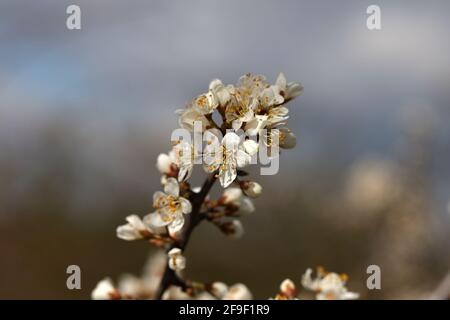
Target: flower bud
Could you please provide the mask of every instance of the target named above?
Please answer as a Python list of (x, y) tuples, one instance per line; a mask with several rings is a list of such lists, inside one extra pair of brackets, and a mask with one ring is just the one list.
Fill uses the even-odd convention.
[(259, 183), (251, 181), (243, 181), (239, 184), (246, 195), (252, 198), (256, 198), (260, 196), (262, 192), (262, 187)]
[(232, 238), (236, 239), (242, 237), (244, 230), (242, 223), (239, 220), (235, 219), (233, 220), (229, 220), (218, 222), (220, 223), (219, 227), (223, 233), (224, 233)]
[(226, 189), (225, 189), (222, 195), (222, 199), (221, 199), (224, 204), (237, 204), (242, 196), (242, 190), (239, 188), (235, 187), (231, 187)]
[(297, 297), (297, 291), (294, 283), (290, 279), (286, 279), (281, 283), (280, 288), (280, 290), (281, 294), (289, 298), (294, 298), (296, 295)]
[(118, 299), (122, 298), (118, 290), (114, 287), (110, 278), (106, 278), (98, 282), (98, 283), (94, 289), (91, 294), (91, 298), (94, 300), (108, 300)]
[(169, 268), (175, 271), (180, 271), (186, 268), (186, 259), (182, 254), (182, 253), (181, 249), (177, 248), (172, 248), (168, 253), (169, 260), (168, 262)]

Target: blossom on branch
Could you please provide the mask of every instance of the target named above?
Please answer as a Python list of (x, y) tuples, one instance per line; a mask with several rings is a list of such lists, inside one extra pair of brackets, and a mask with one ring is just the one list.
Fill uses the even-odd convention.
[(180, 191), (178, 181), (174, 178), (168, 178), (164, 188), (164, 192), (157, 191), (153, 197), (153, 205), (157, 211), (153, 212), (144, 217), (144, 222), (152, 228), (155, 228), (167, 226), (170, 232), (177, 232), (184, 226), (184, 219), (183, 214), (188, 214), (191, 212), (192, 208), (191, 204), (189, 200), (179, 195)]

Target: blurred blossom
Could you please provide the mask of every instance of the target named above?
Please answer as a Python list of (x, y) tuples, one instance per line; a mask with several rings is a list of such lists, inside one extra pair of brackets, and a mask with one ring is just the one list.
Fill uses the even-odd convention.
[(395, 164), (388, 160), (372, 158), (367, 158), (359, 160), (352, 164), (347, 175), (345, 190), (345, 197), (348, 202), (354, 209), (368, 214), (372, 212), (378, 212), (389, 204), (399, 196), (401, 185), (400, 176)]

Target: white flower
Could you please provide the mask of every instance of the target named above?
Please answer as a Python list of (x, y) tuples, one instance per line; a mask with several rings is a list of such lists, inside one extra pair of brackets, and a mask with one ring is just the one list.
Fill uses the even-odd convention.
[(103, 300), (120, 299), (120, 294), (116, 288), (114, 287), (110, 278), (106, 278), (97, 283), (97, 284), (91, 294), (91, 298), (95, 300)]
[(277, 106), (279, 107), (275, 107), (268, 110), (267, 115), (268, 117), (266, 121), (266, 126), (271, 127), (272, 127), (277, 124), (283, 122), (285, 122), (289, 117), (288, 115), (289, 111), (286, 107), (282, 106)]
[(244, 284), (239, 283), (230, 287), (228, 291), (223, 298), (223, 300), (250, 300), (252, 299), (252, 295), (250, 291)]
[(345, 286), (346, 280), (346, 276), (341, 276), (335, 273), (325, 273), (324, 271), (320, 271), (316, 279), (312, 279), (311, 275), (313, 270), (309, 269), (305, 273), (302, 278), (302, 284), (305, 288), (316, 292), (316, 299), (321, 300), (347, 300), (358, 299), (359, 293), (349, 292)]
[(186, 259), (182, 254), (182, 253), (181, 249), (177, 248), (172, 248), (168, 253), (168, 262), (169, 268), (175, 271), (180, 271), (186, 268)]
[(193, 108), (199, 112), (200, 113), (204, 115), (212, 113), (218, 106), (218, 102), (216, 99), (215, 95), (210, 91), (209, 92), (202, 94), (195, 99), (192, 104)]
[(282, 95), (280, 95), (280, 91), (279, 87), (275, 85), (271, 85), (263, 90), (260, 95), (259, 99), (260, 103), (260, 109), (263, 110), (267, 110), (273, 106), (279, 105), (283, 103), (284, 99)]
[(286, 127), (282, 127), (278, 128), (274, 128), (268, 129), (262, 134), (262, 139), (264, 143), (267, 147), (270, 156), (276, 156), (280, 147), (286, 149), (293, 149), (296, 145), (296, 137), (290, 129)]
[(247, 134), (251, 136), (259, 134), (260, 130), (265, 128), (267, 124), (268, 116), (269, 115), (255, 115), (251, 120), (247, 122), (244, 128)]
[(197, 163), (202, 156), (200, 151), (195, 148), (191, 143), (185, 142), (181, 142), (174, 146), (174, 151), (177, 163), (179, 168), (178, 177), (178, 181), (185, 181), (191, 177), (193, 169), (195, 163)]
[(219, 79), (215, 79), (210, 82), (209, 89), (215, 96), (221, 107), (222, 106), (226, 106), (226, 104), (230, 101), (231, 97), (231, 93), (234, 91), (234, 87), (231, 85), (225, 86)]
[(200, 112), (192, 107), (188, 107), (190, 108), (176, 110), (178, 111), (175, 112), (179, 115), (179, 126), (190, 131), (194, 131), (194, 123), (197, 122), (201, 124), (201, 130), (205, 130), (210, 124), (209, 120)]
[(287, 83), (287, 81), (283, 73), (280, 73), (276, 81), (276, 84), (280, 90), (281, 95), (284, 97), (285, 101), (288, 101), (298, 96), (303, 93), (304, 88), (303, 87), (300, 83), (293, 82)]
[(250, 122), (254, 117), (254, 110), (258, 105), (258, 100), (254, 97), (248, 97), (244, 98), (240, 91), (236, 90), (232, 97), (232, 103), (227, 106), (225, 113), (226, 121), (232, 123), (232, 128), (235, 130), (239, 130), (244, 122)]
[(151, 213), (144, 217), (144, 223), (148, 224), (151, 228), (155, 228), (167, 226), (170, 232), (177, 232), (184, 226), (184, 219), (183, 214), (189, 214), (192, 210), (191, 202), (185, 198), (179, 196), (179, 186), (177, 180), (170, 177), (164, 187), (164, 193), (159, 191), (154, 193), (153, 200), (153, 205), (156, 209), (155, 213)]
[(243, 98), (252, 97), (257, 98), (265, 88), (267, 88), (269, 85), (266, 80), (265, 76), (261, 75), (253, 75), (249, 73), (240, 77), (239, 82), (239, 89), (242, 94)]
[(262, 192), (262, 187), (259, 183), (252, 181), (243, 181), (245, 182), (241, 182), (241, 187), (245, 194), (250, 197), (252, 198), (256, 198), (260, 196)]
[(237, 175), (237, 169), (245, 166), (251, 162), (251, 155), (246, 152), (245, 145), (241, 145), (239, 136), (233, 132), (229, 132), (224, 137), (221, 143), (219, 143), (218, 138), (212, 134), (209, 135), (210, 143), (204, 148), (204, 167), (207, 172), (213, 172), (219, 169), (219, 180), (222, 186), (225, 187), (229, 186), (235, 179)]
[(126, 217), (127, 224), (122, 225), (116, 228), (117, 237), (124, 240), (130, 241), (145, 238), (155, 232), (146, 225), (145, 225), (138, 215), (130, 215)]

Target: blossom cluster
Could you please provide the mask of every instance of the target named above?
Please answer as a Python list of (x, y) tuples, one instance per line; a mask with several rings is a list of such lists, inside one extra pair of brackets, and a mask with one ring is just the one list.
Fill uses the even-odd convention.
[[(302, 93), (303, 87), (298, 83), (288, 83), (281, 72), (274, 85), (268, 84), (264, 76), (248, 74), (241, 77), (237, 86), (225, 85), (218, 79), (211, 81), (208, 92), (200, 95), (187, 104), (186, 108), (177, 111), (180, 127), (193, 132), (196, 122), (205, 130), (204, 138), (206, 145), (201, 151), (197, 150), (190, 141), (175, 141), (173, 148), (167, 153), (158, 155), (156, 166), (162, 175), (161, 182), (164, 187), (164, 192), (158, 191), (153, 195), (153, 206), (155, 211), (140, 219), (137, 215), (127, 216), (127, 224), (120, 226), (117, 230), (118, 237), (125, 240), (146, 239), (157, 246), (162, 247), (172, 244), (183, 228), (186, 215), (192, 212), (191, 198), (201, 190), (191, 187), (187, 181), (191, 177), (195, 163), (199, 158), (203, 159), (203, 168), (206, 172), (215, 174), (225, 190), (221, 199), (217, 201), (205, 200), (202, 206), (206, 213), (205, 217), (219, 227), (224, 233), (237, 238), (244, 232), (241, 224), (235, 217), (254, 211), (254, 206), (250, 199), (258, 197), (262, 191), (261, 185), (254, 181), (239, 180), (238, 175), (246, 174), (241, 169), (249, 164), (262, 142), (271, 150), (280, 148), (293, 148), (297, 142), (295, 136), (287, 126), (288, 112), (287, 103)], [(215, 111), (223, 120), (219, 124), (211, 117)], [(237, 134), (238, 129), (245, 129), (248, 134), (244, 137)], [(255, 137), (258, 142), (249, 138), (249, 135)], [(230, 187), (233, 182), (237, 187)]]
[[(257, 198), (263, 192), (260, 183), (244, 178), (249, 174), (242, 169), (252, 163), (252, 158), (263, 149), (271, 157), (277, 157), (280, 148), (290, 149), (296, 145), (296, 137), (287, 126), (289, 115), (287, 103), (302, 93), (304, 88), (298, 83), (288, 82), (281, 72), (274, 85), (268, 84), (264, 76), (248, 74), (241, 77), (237, 85), (226, 85), (217, 79), (211, 81), (207, 92), (198, 96), (177, 112), (181, 129), (194, 133), (199, 126), (204, 133), (200, 149), (189, 139), (172, 140), (172, 149), (158, 156), (156, 166), (160, 172), (163, 191), (156, 191), (153, 196), (153, 211), (142, 217), (134, 214), (126, 217), (126, 224), (119, 226), (116, 231), (118, 238), (129, 241), (136, 240), (146, 240), (155, 246), (165, 250), (165, 254), (159, 254), (153, 259), (141, 278), (129, 275), (119, 280), (116, 287), (110, 278), (100, 281), (92, 293), (92, 299), (249, 299), (253, 296), (246, 286), (240, 283), (230, 286), (220, 282), (206, 284), (191, 281), (185, 278), (186, 258), (183, 251), (194, 227), (203, 220), (211, 223), (226, 235), (235, 238), (241, 237), (244, 230), (239, 218), (256, 210), (251, 198)], [(343, 279), (333, 274), (322, 275), (312, 280), (309, 270), (302, 280), (304, 286), (318, 293), (317, 298), (327, 298), (346, 299), (352, 297), (352, 293), (346, 291)], [(195, 164), (201, 163), (208, 176), (201, 187), (193, 187), (189, 183)], [(294, 298), (297, 292), (292, 282), (284, 281), (278, 298)], [(218, 199), (212, 199), (208, 194), (216, 179), (224, 189)]]
[[(346, 274), (339, 274), (332, 272), (326, 272), (323, 268), (319, 267), (317, 270), (317, 276), (312, 279), (312, 269), (307, 269), (301, 280), (302, 286), (306, 289), (314, 292), (316, 300), (353, 300), (359, 298), (359, 294), (354, 292), (348, 291), (346, 284), (348, 277)], [(280, 286), (280, 292), (276, 295), (275, 300), (298, 300), (299, 293), (293, 281), (289, 279), (285, 279)]]

